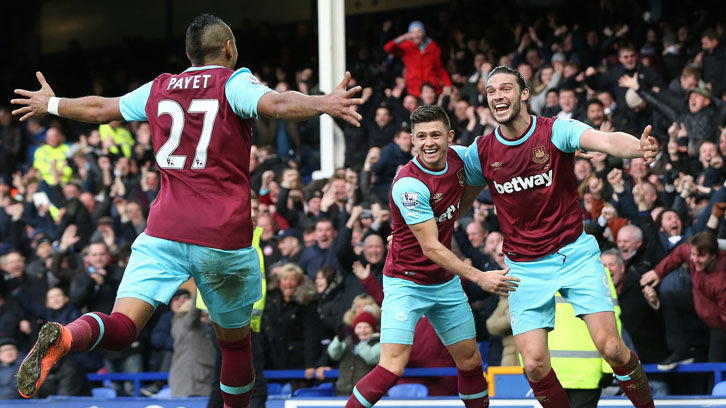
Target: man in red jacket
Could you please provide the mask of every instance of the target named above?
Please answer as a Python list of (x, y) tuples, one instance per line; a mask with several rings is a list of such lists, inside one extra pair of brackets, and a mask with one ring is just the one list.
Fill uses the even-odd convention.
[[(688, 242), (677, 247), (652, 270), (643, 274), (640, 281), (641, 285), (653, 287), (657, 286), (663, 277), (680, 266), (683, 262), (688, 262), (693, 284), (693, 295), (692, 300), (696, 313), (710, 327), (709, 362), (726, 361), (726, 335), (724, 331), (726, 327), (726, 251), (720, 251), (715, 236), (709, 232), (702, 232), (692, 237)], [(652, 289), (645, 287), (644, 292), (647, 298), (653, 295)], [(664, 314), (670, 307), (679, 306), (664, 304)], [(680, 356), (673, 356), (669, 360), (678, 361)], [(684, 353), (681, 349), (674, 353)]]
[(405, 77), (407, 86), (407, 93), (414, 96), (420, 97), (422, 83), (429, 82), (434, 86), (437, 94), (441, 93), (442, 87), (451, 87), (452, 83), (448, 74), (441, 61), (441, 51), (437, 44), (430, 38), (426, 36), (425, 28), (422, 22), (414, 21), (409, 24), (408, 32), (399, 36), (385, 44), (384, 48), (385, 52), (394, 54), (402, 58), (406, 69)]

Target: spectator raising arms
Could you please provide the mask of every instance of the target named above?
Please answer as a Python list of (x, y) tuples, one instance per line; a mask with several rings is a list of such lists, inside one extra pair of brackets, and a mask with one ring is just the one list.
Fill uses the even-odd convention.
[(424, 24), (419, 21), (414, 21), (409, 24), (408, 32), (386, 43), (384, 49), (388, 53), (392, 53), (402, 58), (406, 68), (406, 85), (408, 94), (418, 97), (421, 95), (421, 88), (424, 83), (428, 83), (433, 86), (437, 94), (442, 93), (442, 87), (451, 87), (452, 84), (448, 74), (441, 61), (441, 51), (437, 44), (430, 38), (426, 36)]

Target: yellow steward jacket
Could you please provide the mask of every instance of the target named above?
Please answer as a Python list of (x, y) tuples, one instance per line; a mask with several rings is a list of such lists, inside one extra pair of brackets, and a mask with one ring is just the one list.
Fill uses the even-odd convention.
[[(548, 334), (548, 341), (551, 357), (551, 365), (564, 389), (597, 389), (603, 373), (612, 373), (612, 369), (606, 361), (602, 359), (591, 338), (586, 324), (583, 320), (575, 316), (573, 306), (557, 292), (556, 296), (555, 329)], [(605, 270), (610, 290), (613, 301), (618, 332), (621, 333), (620, 308), (617, 301), (617, 293), (611, 279), (609, 271)]]
[(39, 171), (44, 181), (49, 185), (54, 185), (52, 163), (56, 161), (56, 168), (62, 168), (62, 174), (60, 183), (64, 184), (71, 180), (73, 171), (67, 164), (67, 154), (69, 147), (65, 144), (61, 144), (57, 147), (53, 147), (47, 144), (42, 145), (34, 153), (33, 167)]
[[(135, 142), (130, 132), (125, 128), (120, 126), (115, 129), (107, 124), (99, 125), (99, 133), (101, 140), (105, 140), (110, 137), (114, 142), (114, 146), (109, 147), (109, 152), (115, 154), (122, 153), (127, 158), (131, 157), (132, 148)], [(119, 153), (119, 147), (121, 150)]]
[(258, 253), (260, 264), (260, 268), (262, 276), (262, 298), (253, 304), (252, 315), (250, 325), (251, 330), (255, 332), (260, 332), (260, 324), (266, 301), (266, 278), (263, 254), (260, 245), (260, 241), (263, 230), (261, 227), (255, 227), (253, 232), (252, 245)]

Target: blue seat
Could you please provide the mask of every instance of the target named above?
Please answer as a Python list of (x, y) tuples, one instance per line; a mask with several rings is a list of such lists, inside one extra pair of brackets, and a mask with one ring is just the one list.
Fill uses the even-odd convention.
[(712, 391), (712, 395), (715, 396), (726, 396), (726, 381), (721, 381), (715, 385)]
[(288, 396), (292, 395), (292, 388), (291, 383), (286, 383), (284, 384), (283, 384), (280, 390), (280, 394), (283, 395)]
[(334, 383), (332, 382), (323, 382), (325, 383), (318, 384), (318, 385), (313, 388), (317, 389), (325, 389), (334, 390)]
[(267, 387), (268, 395), (279, 395), (281, 394), (282, 384), (278, 383), (267, 382)]
[(156, 394), (155, 398), (162, 399), (167, 399), (171, 398), (171, 391), (169, 387), (170, 386), (165, 386)]
[(330, 397), (334, 396), (334, 392), (332, 388), (299, 388), (294, 392), (293, 397)]
[(99, 387), (97, 388), (92, 388), (92, 396), (96, 398), (99, 398), (112, 399), (117, 397), (117, 392), (112, 388)]
[(413, 384), (406, 384), (396, 385), (390, 388), (388, 392), (388, 397), (399, 398), (424, 398), (428, 396), (428, 388), (424, 385), (411, 383)]

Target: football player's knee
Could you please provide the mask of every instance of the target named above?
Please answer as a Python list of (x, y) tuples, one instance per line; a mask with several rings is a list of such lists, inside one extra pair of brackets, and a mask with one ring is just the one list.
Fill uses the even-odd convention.
[(617, 335), (616, 337), (610, 337), (604, 340), (598, 347), (600, 352), (604, 358), (608, 361), (612, 361), (619, 362), (621, 354), (623, 354), (623, 351), (626, 347)]
[(471, 370), (476, 368), (482, 364), (482, 358), (477, 348), (472, 346), (471, 350), (467, 349), (464, 354), (463, 358), (461, 362), (460, 368), (464, 370)]
[(548, 361), (546, 354), (540, 353), (535, 353), (525, 357), (523, 354), (523, 365), (525, 372), (530, 373), (538, 373), (548, 368), (547, 360)]

